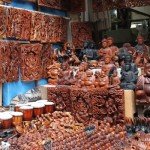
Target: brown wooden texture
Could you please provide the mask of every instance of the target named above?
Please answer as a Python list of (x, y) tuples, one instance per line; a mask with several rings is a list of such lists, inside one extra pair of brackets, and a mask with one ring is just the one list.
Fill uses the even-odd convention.
[(123, 90), (114, 88), (112, 89), (107, 90), (97, 89), (89, 89), (85, 90), (80, 88), (74, 88), (67, 86), (58, 86), (56, 87), (48, 88), (48, 99), (56, 103), (56, 110), (66, 111), (70, 111), (73, 114), (77, 121), (84, 123), (86, 123), (93, 119), (93, 118), (99, 120), (103, 120), (108, 117), (112, 119), (114, 124), (120, 123), (124, 123), (124, 105), (123, 94)]
[(0, 38), (5, 38), (6, 36), (6, 8), (2, 6), (0, 6)]
[(42, 78), (42, 64), (41, 57), (42, 45), (40, 44), (22, 44), (21, 47), (21, 76), (22, 80), (27, 81), (29, 81), (38, 80)]
[(28, 10), (23, 10), (12, 8), (8, 8), (7, 23), (7, 37), (14, 38), (22, 40), (29, 40), (30, 38), (30, 33), (31, 17), (31, 12), (27, 11)]
[(0, 70), (0, 75), (1, 73), (0, 78), (1, 82), (10, 82), (17, 81), (19, 78), (19, 65), (20, 61), (19, 56), (20, 56), (19, 49), (19, 43), (17, 42), (12, 42), (0, 41), (0, 48), (1, 60), (0, 58), (1, 63)]
[(83, 43), (87, 40), (92, 40), (92, 25), (88, 22), (73, 22), (71, 23), (72, 37), (72, 41), (75, 47), (78, 48), (83, 48)]
[(47, 71), (48, 73), (47, 67), (50, 67), (48, 66), (52, 64), (52, 45), (50, 44), (43, 44), (42, 53), (42, 60), (43, 74), (43, 78), (48, 78), (48, 76)]

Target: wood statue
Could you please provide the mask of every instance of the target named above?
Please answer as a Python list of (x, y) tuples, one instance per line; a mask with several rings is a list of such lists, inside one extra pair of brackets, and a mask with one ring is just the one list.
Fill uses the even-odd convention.
[(146, 104), (150, 104), (150, 63), (146, 63), (148, 64), (145, 64), (144, 68), (144, 72), (145, 74), (140, 76), (138, 79), (136, 90), (136, 102), (140, 104), (141, 103)]
[(132, 55), (128, 55), (125, 57), (125, 61), (123, 66), (122, 64), (121, 73), (121, 85), (120, 83), (121, 88), (128, 90), (133, 90), (135, 89), (138, 76), (138, 71), (137, 67), (132, 61)]
[(148, 46), (144, 44), (144, 38), (142, 36), (138, 36), (137, 39), (138, 44), (135, 46), (136, 52), (136, 57), (135, 62), (139, 67), (143, 67), (143, 64), (147, 63), (149, 61), (150, 57), (150, 50)]

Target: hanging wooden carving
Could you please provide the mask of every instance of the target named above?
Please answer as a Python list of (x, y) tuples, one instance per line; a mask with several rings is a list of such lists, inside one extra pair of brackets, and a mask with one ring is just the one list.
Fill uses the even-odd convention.
[(42, 25), (43, 21), (42, 23), (44, 15), (40, 13), (34, 12), (33, 11), (32, 16), (31, 21), (32, 19), (31, 24), (31, 33), (30, 40), (33, 41), (40, 41), (41, 39), (41, 35)]
[(66, 19), (57, 16), (47, 15), (39, 13), (33, 13), (32, 15), (31, 32), (31, 38), (30, 36), (31, 41), (41, 41), (43, 43), (50, 43), (61, 42), (65, 42), (67, 39), (67, 23)]
[(27, 11), (28, 10), (23, 10), (12, 8), (8, 8), (7, 23), (7, 37), (14, 38), (22, 40), (29, 40), (30, 38), (30, 30), (31, 26), (30, 28), (31, 22), (31, 12)]
[(57, 42), (63, 42), (63, 43), (67, 42), (67, 35), (68, 21), (66, 19), (62, 18), (60, 18), (60, 28), (58, 33), (59, 35), (59, 41)]
[(17, 81), (19, 78), (19, 61), (20, 63), (19, 58), (20, 58), (19, 51), (19, 43), (17, 42), (12, 42), (0, 41), (0, 47), (1, 61), (0, 59), (1, 63), (0, 70), (1, 75), (0, 76), (1, 82), (10, 82)]
[(38, 0), (38, 4), (41, 6), (49, 7), (49, 8), (62, 10), (66, 10), (66, 12), (69, 8), (69, 0)]
[(53, 56), (52, 51), (52, 45), (50, 44), (43, 44), (42, 51), (42, 62), (43, 72), (43, 76), (41, 77), (46, 78), (48, 78), (47, 71), (47, 67), (51, 65), (52, 63), (52, 54)]
[(42, 78), (42, 64), (41, 57), (42, 45), (40, 44), (22, 44), (21, 47), (21, 68), (22, 80), (27, 81), (29, 81), (38, 80)]
[(92, 40), (92, 25), (88, 22), (73, 22), (71, 23), (72, 37), (72, 41), (75, 47), (78, 48), (83, 48), (83, 45), (84, 41), (88, 40)]
[(70, 0), (70, 12), (74, 13), (78, 13), (86, 11), (85, 10), (85, 0)]
[(6, 7), (0, 6), (0, 38), (5, 38), (6, 36)]
[(143, 6), (150, 5), (150, 1), (148, 0), (93, 0), (93, 10), (97, 12), (98, 12), (114, 9), (119, 9), (129, 7), (138, 7)]
[(135, 7), (146, 6), (150, 5), (150, 0), (126, 0), (126, 6), (129, 7)]

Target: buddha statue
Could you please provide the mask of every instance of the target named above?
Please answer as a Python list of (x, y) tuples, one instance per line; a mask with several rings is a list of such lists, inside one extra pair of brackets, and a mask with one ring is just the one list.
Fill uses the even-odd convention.
[(138, 79), (136, 89), (136, 102), (139, 103), (150, 104), (150, 63), (146, 63), (148, 64), (145, 64), (144, 69), (144, 75), (141, 75)]
[(108, 37), (107, 39), (108, 47), (111, 49), (112, 53), (112, 57), (113, 57), (118, 54), (119, 49), (118, 48), (118, 47), (114, 45), (114, 39), (112, 37)]
[(100, 61), (104, 61), (105, 56), (107, 55), (112, 56), (112, 50), (108, 47), (108, 43), (107, 39), (103, 39), (102, 42), (102, 48), (98, 51), (99, 59)]
[(63, 85), (70, 85), (70, 83), (71, 85), (70, 80), (72, 76), (72, 72), (73, 74), (72, 70), (67, 62), (61, 64), (61, 69), (59, 75), (58, 84)]
[(81, 86), (84, 87), (90, 88), (94, 88), (94, 84), (93, 71), (91, 70), (87, 70), (84, 76), (82, 77), (81, 82)]
[(124, 64), (122, 65), (121, 72), (121, 85), (120, 83), (121, 88), (128, 90), (133, 90), (135, 89), (138, 76), (138, 70), (136, 66), (132, 61), (132, 55), (128, 55), (125, 57)]
[(113, 67), (114, 67), (116, 66), (112, 63), (111, 56), (106, 55), (104, 59), (104, 64), (102, 65), (102, 69), (106, 71), (105, 72), (108, 76), (110, 71)]
[(102, 88), (107, 89), (109, 86), (109, 78), (105, 71), (102, 69), (100, 74), (99, 77), (99, 88)]

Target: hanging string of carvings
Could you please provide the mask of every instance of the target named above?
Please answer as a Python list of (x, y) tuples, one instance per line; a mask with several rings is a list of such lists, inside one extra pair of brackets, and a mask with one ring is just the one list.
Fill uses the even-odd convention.
[(30, 38), (30, 30), (31, 26), (30, 28), (31, 22), (31, 12), (30, 12), (26, 10), (17, 9), (13, 8), (8, 8), (7, 23), (7, 37), (19, 39), (25, 40), (29, 40)]
[(0, 6), (0, 36), (1, 38), (5, 38), (6, 36), (6, 8), (2, 6)]
[(88, 40), (92, 40), (92, 25), (88, 22), (73, 22), (71, 23), (72, 37), (72, 42), (73, 42), (75, 47), (78, 48), (82, 48), (83, 46), (84, 41)]
[(0, 64), (1, 62), (0, 69), (0, 77), (1, 83), (7, 82), (11, 82), (16, 81), (19, 79), (19, 66), (20, 62), (19, 55), (20, 57), (19, 47), (19, 43), (14, 41), (9, 42), (5, 41), (0, 41)]
[(99, 12), (113, 9), (117, 9), (129, 7), (136, 7), (150, 5), (150, 1), (148, 0), (93, 0), (93, 10), (97, 12)]
[(21, 76), (22, 80), (27, 81), (38, 80), (42, 78), (42, 64), (41, 57), (42, 45), (40, 44), (22, 44), (21, 47)]
[(43, 68), (42, 73), (43, 73), (42, 77), (44, 78), (48, 78), (47, 71), (48, 73), (47, 68), (47, 67), (51, 65), (53, 60), (52, 55), (53, 57), (52, 50), (52, 45), (50, 44), (43, 44), (42, 51), (42, 70)]

